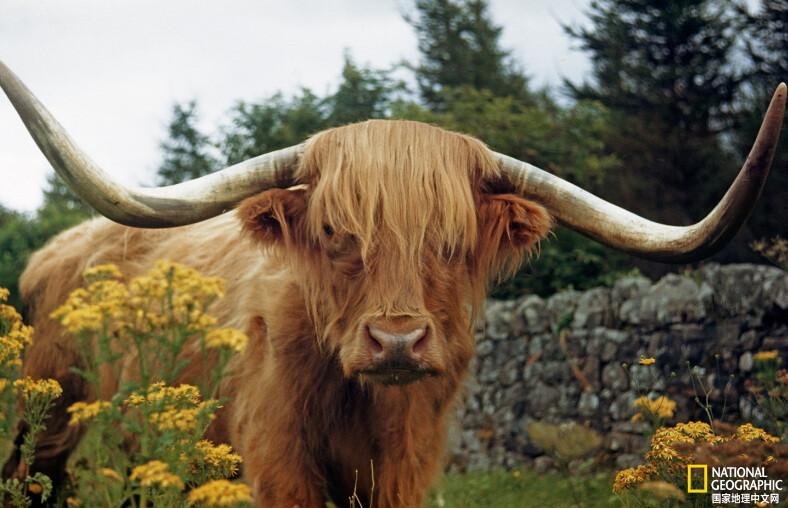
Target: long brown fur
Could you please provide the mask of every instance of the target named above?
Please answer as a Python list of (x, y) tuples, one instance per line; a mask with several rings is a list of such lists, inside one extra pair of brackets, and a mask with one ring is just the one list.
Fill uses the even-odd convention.
[[(221, 326), (243, 329), (251, 338), (249, 350), (228, 367), (234, 374), (224, 383), (221, 396), (230, 400), (209, 430), (210, 438), (231, 443), (244, 457), (244, 478), (252, 487), (258, 506), (322, 507), (326, 496), (343, 505), (355, 487), (367, 507), (372, 486), (370, 463), (374, 464), (374, 507), (420, 506), (439, 468), (447, 417), (473, 354), (472, 323), (490, 279), (513, 271), (551, 227), (551, 219), (542, 207), (513, 196), (485, 194), (481, 182), (499, 173), (492, 155), (478, 140), (414, 122), (371, 121), (322, 132), (310, 140), (297, 173), (302, 188), (267, 191), (242, 203), (237, 211), (199, 224), (167, 230), (132, 229), (97, 218), (61, 234), (33, 256), (19, 283), (37, 335), (25, 358), (24, 374), (36, 378), (51, 377), (68, 381), (70, 401), (96, 398), (68, 369), (81, 359), (72, 340), (63, 336), (48, 314), (82, 283), (80, 272), (97, 264), (116, 263), (128, 279), (143, 274), (161, 257), (225, 279), (227, 296), (209, 309)], [(371, 361), (362, 337), (367, 323), (411, 319), (429, 323), (431, 339), (419, 365), (431, 374), (407, 385), (389, 386), (374, 382), (363, 374)], [(43, 468), (60, 468), (80, 437), (79, 431), (65, 425), (65, 407), (58, 407), (47, 434), (41, 437), (39, 454), (53, 458)], [(119, 382), (108, 374), (102, 381), (102, 398), (113, 394)], [(4, 469), (7, 476), (19, 466), (11, 458)]]

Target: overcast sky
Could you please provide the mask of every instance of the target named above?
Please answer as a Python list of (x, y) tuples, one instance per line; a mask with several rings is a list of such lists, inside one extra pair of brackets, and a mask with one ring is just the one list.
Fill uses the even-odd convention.
[[(338, 81), (344, 49), (348, 49), (357, 63), (383, 68), (401, 60), (418, 61), (415, 35), (401, 16), (411, 8), (412, 0), (257, 0), (145, 0), (123, 1), (91, 0), (0, 0), (0, 58), (20, 77), (95, 161), (122, 183), (150, 184), (160, 159), (158, 144), (165, 138), (172, 102), (198, 99), (203, 128), (210, 133), (237, 99), (256, 100), (280, 90), (290, 93), (305, 85), (320, 95), (333, 90)], [(588, 0), (490, 0), (493, 21), (503, 26), (502, 46), (509, 48), (536, 85), (559, 85), (564, 76), (578, 82), (590, 69), (586, 58), (563, 33), (559, 23), (582, 24)], [(4, 95), (0, 95), (0, 204), (16, 210), (33, 210), (39, 205), (46, 174), (52, 170), (31, 139)]]

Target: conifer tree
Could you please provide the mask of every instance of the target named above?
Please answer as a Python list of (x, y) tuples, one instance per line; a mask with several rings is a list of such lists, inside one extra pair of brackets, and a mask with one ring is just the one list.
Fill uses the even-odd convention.
[(168, 126), (168, 138), (160, 144), (164, 159), (157, 172), (159, 185), (168, 185), (178, 183), (209, 174), (217, 169), (214, 158), (209, 154), (210, 141), (208, 137), (200, 132), (196, 126), (198, 115), (196, 101), (191, 101), (185, 104), (174, 104), (172, 108), (172, 118)]
[(488, 90), (496, 97), (510, 96), (523, 100), (529, 100), (527, 79), (512, 59), (509, 52), (500, 47), (501, 27), (495, 25), (489, 15), (487, 2), (483, 0), (415, 0), (416, 13), (405, 17), (414, 29), (418, 38), (418, 47), (422, 56), (420, 63), (414, 68), (421, 96), (428, 107), (439, 111), (445, 104), (443, 89), (470, 86), (478, 90)]

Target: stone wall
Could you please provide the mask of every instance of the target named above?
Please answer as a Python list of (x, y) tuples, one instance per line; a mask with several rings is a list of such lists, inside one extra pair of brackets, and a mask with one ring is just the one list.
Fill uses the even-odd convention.
[[(449, 442), (449, 468), (464, 471), (532, 466), (550, 468), (550, 460), (530, 442), (524, 427), (532, 421), (573, 422), (588, 425), (603, 434), (606, 444), (597, 459), (611, 467), (627, 467), (638, 462), (645, 444), (645, 422), (632, 422), (634, 400), (641, 395), (666, 395), (677, 402), (676, 414), (668, 423), (706, 419), (694, 398), (713, 386), (710, 400), (717, 418), (725, 405), (724, 421), (757, 421), (764, 417), (743, 385), (753, 369), (753, 352), (780, 348), (783, 358), (788, 347), (788, 274), (778, 268), (756, 265), (710, 265), (688, 275), (669, 274), (655, 284), (643, 277), (621, 279), (611, 288), (598, 288), (583, 292), (567, 291), (545, 299), (532, 295), (512, 301), (488, 301), (484, 318), (477, 327), (477, 353)], [(637, 363), (641, 357), (655, 357), (656, 363), (647, 368)], [(568, 327), (559, 341), (556, 328)], [(695, 389), (689, 370), (695, 370)]]

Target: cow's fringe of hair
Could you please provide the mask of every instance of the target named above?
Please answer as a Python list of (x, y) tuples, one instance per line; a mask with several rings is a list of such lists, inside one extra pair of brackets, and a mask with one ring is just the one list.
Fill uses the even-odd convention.
[[(481, 181), (498, 176), (499, 170), (495, 158), (483, 143), (471, 137), (438, 129), (418, 122), (371, 120), (322, 132), (310, 139), (297, 172), (297, 179), (311, 187), (311, 199), (307, 223), (313, 235), (318, 236), (323, 226), (328, 225), (337, 231), (354, 235), (358, 239), (362, 258), (366, 263), (376, 248), (392, 249), (403, 254), (414, 267), (422, 262), (419, 255), (427, 242), (444, 250), (448, 255), (465, 254), (476, 245), (476, 197), (472, 194), (481, 188)], [(382, 239), (380, 231), (390, 232)]]

